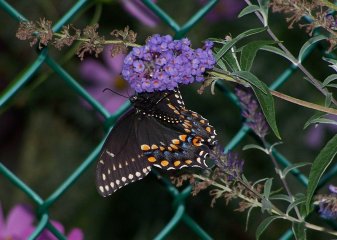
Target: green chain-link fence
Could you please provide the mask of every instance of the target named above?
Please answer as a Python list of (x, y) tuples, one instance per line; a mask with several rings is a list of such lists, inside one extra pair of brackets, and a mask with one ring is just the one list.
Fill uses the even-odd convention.
[[(51, 195), (44, 199), (31, 188), (21, 179), (14, 174), (0, 161), (0, 173), (35, 202), (39, 221), (30, 239), (36, 239), (44, 228), (48, 228), (54, 235), (60, 239), (66, 239), (50, 222), (48, 211), (68, 189), (70, 190), (75, 181), (80, 178), (83, 173), (95, 162), (97, 156), (102, 146), (104, 139), (102, 141), (76, 169), (73, 173), (58, 186)], [(97, 112), (105, 118), (105, 124), (107, 128), (113, 125), (116, 120), (129, 106), (129, 104), (124, 105), (112, 115), (94, 99), (85, 90), (61, 65), (48, 55), (48, 48), (44, 48), (38, 55), (35, 61), (21, 74), (15, 78), (7, 89), (1, 94), (0, 101), (0, 108), (2, 108), (22, 90), (29, 81), (37, 72), (42, 65), (46, 64), (77, 94), (84, 98)], [(190, 195), (191, 187), (189, 186), (180, 191), (165, 178), (161, 178), (165, 185), (167, 190), (173, 197), (173, 205), (175, 211), (171, 219), (158, 234), (154, 239), (162, 239), (168, 236), (174, 229), (179, 222), (182, 222), (192, 230), (202, 239), (212, 239), (211, 234), (206, 232), (190, 217), (186, 211), (185, 202), (186, 197)], [(150, 0), (143, 0), (144, 4), (150, 9), (165, 23), (174, 30), (176, 39), (181, 38), (203, 18), (207, 12), (211, 10), (217, 3), (217, 0), (211, 0), (198, 11), (184, 24), (180, 25), (173, 19), (161, 8)], [(87, 5), (92, 3), (88, 0), (78, 0), (53, 27), (53, 31), (57, 32), (66, 24), (68, 24), (77, 13)], [(287, 81), (294, 73), (297, 70), (297, 66), (291, 65), (270, 85), (270, 89), (277, 89)], [(3, 12), (7, 13), (16, 22), (28, 20), (8, 3), (4, 0), (0, 0), (0, 6)], [(229, 151), (238, 145), (245, 137), (250, 129), (243, 124), (241, 128), (226, 146), (225, 151)], [(337, 163), (321, 178), (320, 187), (328, 181), (337, 174)], [(306, 186), (308, 181), (306, 176), (298, 169), (294, 169), (292, 173), (300, 183)], [(274, 150), (273, 154), (279, 163), (286, 167), (292, 164), (282, 154)], [(236, 96), (227, 90), (223, 84), (217, 84), (218, 88), (226, 94), (223, 95), (229, 97), (236, 106), (238, 106)], [(290, 239), (293, 233), (288, 229), (279, 239)], [(91, 167), (90, 171), (94, 171)]]

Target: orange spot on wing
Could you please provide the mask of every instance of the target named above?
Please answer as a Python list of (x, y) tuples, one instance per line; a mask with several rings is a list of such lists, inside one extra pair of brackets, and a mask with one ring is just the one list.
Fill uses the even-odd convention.
[(150, 150), (150, 146), (146, 144), (142, 144), (144, 145), (141, 145), (141, 150), (146, 151)]
[(201, 146), (202, 145), (201, 142), (201, 138), (200, 137), (196, 137), (194, 138), (193, 138), (192, 142), (194, 146)]
[(169, 163), (167, 160), (162, 160), (161, 163), (162, 166), (166, 167)]
[(179, 135), (179, 139), (182, 141), (186, 141), (187, 135)]
[(150, 157), (148, 157), (148, 161), (152, 163), (155, 162), (156, 162), (156, 158), (152, 156)]
[(174, 162), (174, 166), (176, 167), (180, 165), (181, 163), (182, 162), (178, 160)]

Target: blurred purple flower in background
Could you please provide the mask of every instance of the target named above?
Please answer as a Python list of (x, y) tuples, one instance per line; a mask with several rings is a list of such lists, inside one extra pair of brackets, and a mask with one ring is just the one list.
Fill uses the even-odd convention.
[(0, 240), (11, 239), (16, 240), (23, 239), (27, 239), (33, 232), (35, 228), (33, 224), (34, 218), (32, 211), (29, 207), (21, 204), (20, 204), (12, 208), (9, 213), (6, 220), (0, 204)]
[[(6, 239), (15, 240), (19, 240), (28, 239), (29, 237), (34, 231), (36, 227), (33, 224), (35, 217), (32, 209), (28, 206), (21, 204), (19, 204), (10, 210), (6, 220), (0, 204), (0, 240), (8, 240)], [(78, 228), (73, 228), (67, 236), (67, 240), (83, 240), (84, 238), (83, 232)], [(47, 230), (44, 230), (37, 239), (40, 240), (58, 240), (52, 233)], [(51, 221), (52, 225), (64, 235), (64, 227), (59, 222), (55, 221)]]
[[(84, 238), (83, 232), (78, 228), (73, 228), (66, 237), (69, 240), (83, 240)], [(38, 240), (58, 240), (58, 238), (53, 235), (55, 234), (53, 234), (47, 230), (44, 230), (37, 239)], [(56, 221), (51, 221), (51, 223), (60, 233), (64, 234), (65, 232), (64, 228), (61, 223), (60, 223)]]
[(143, 4), (141, 0), (122, 0), (120, 1), (125, 10), (127, 11), (145, 25), (151, 27), (155, 27), (158, 23), (159, 22), (159, 18), (147, 7)]
[[(245, 2), (241, 0), (219, 0), (219, 1), (211, 11), (206, 15), (206, 19), (210, 22), (215, 22), (223, 20), (234, 20), (238, 14), (243, 8), (245, 6)], [(209, 1), (205, 0), (200, 0), (198, 1), (202, 4), (205, 4)]]
[[(114, 94), (103, 92), (104, 88), (109, 88), (119, 93), (120, 94), (128, 96), (128, 90), (130, 90), (126, 81), (122, 79), (120, 75), (125, 55), (121, 54), (114, 57), (111, 56), (111, 46), (107, 46), (103, 52), (103, 62), (96, 59), (92, 59), (88, 58), (83, 61), (80, 66), (80, 74), (82, 78), (88, 81), (88, 85), (86, 89), (92, 97), (93, 97), (98, 101), (111, 113), (115, 112), (127, 99), (127, 98)], [(86, 103), (88, 102), (83, 101), (86, 106), (90, 106)]]
[[(305, 141), (308, 146), (314, 149), (316, 149), (321, 148), (324, 142), (326, 133), (329, 132), (336, 134), (337, 132), (337, 125), (331, 124), (318, 124), (310, 127), (306, 135), (305, 136)], [(326, 115), (328, 116), (324, 117), (332, 120), (337, 121), (337, 116), (335, 115)]]

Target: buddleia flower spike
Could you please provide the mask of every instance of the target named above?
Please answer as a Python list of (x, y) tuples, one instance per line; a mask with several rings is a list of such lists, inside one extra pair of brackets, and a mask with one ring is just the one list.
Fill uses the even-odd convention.
[(122, 75), (129, 83), (131, 87), (135, 90), (136, 94), (130, 97), (131, 107), (117, 122), (109, 134), (99, 155), (96, 173), (96, 180), (98, 191), (102, 196), (107, 196), (124, 186), (146, 176), (153, 167), (169, 170), (193, 167), (206, 168), (206, 158), (217, 143), (215, 130), (203, 116), (186, 108), (178, 88), (179, 84), (187, 84), (203, 81), (205, 70), (213, 68), (215, 61), (211, 49), (212, 43), (207, 41), (203, 48), (192, 49), (189, 39), (173, 40), (170, 35), (163, 36), (155, 35), (148, 39), (144, 46), (135, 48), (125, 57)]

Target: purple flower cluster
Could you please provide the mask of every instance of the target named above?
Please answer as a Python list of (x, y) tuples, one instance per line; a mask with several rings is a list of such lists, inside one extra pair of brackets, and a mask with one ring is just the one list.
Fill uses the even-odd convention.
[(331, 193), (328, 195), (320, 195), (316, 198), (318, 198), (319, 212), (321, 217), (325, 219), (333, 219), (331, 220), (337, 219), (337, 187), (332, 185), (329, 185), (329, 189)]
[(250, 127), (254, 132), (257, 135), (261, 138), (263, 138), (267, 135), (268, 131), (268, 125), (265, 118), (255, 97), (251, 89), (238, 85), (235, 89), (235, 93), (239, 100), (241, 105), (242, 111), (241, 115), (246, 119), (246, 125)]
[(239, 158), (239, 154), (237, 153), (231, 152), (225, 153), (223, 152), (223, 148), (218, 145), (210, 152), (210, 157), (215, 163), (218, 168), (221, 172), (226, 174), (226, 177), (228, 181), (232, 181), (238, 178), (240, 178), (243, 170), (244, 161)]
[(149, 92), (167, 90), (172, 90), (180, 84), (189, 84), (195, 82), (201, 82), (205, 80), (203, 75), (207, 69), (212, 69), (215, 63), (215, 59), (212, 53), (211, 49), (214, 44), (210, 41), (205, 41), (203, 48), (193, 49), (191, 47), (191, 42), (186, 38), (179, 40), (174, 40), (170, 35), (162, 36), (156, 34), (149, 38), (144, 46), (140, 47), (135, 47), (125, 58), (122, 72), (122, 76), (129, 82), (131, 87), (137, 92)]

